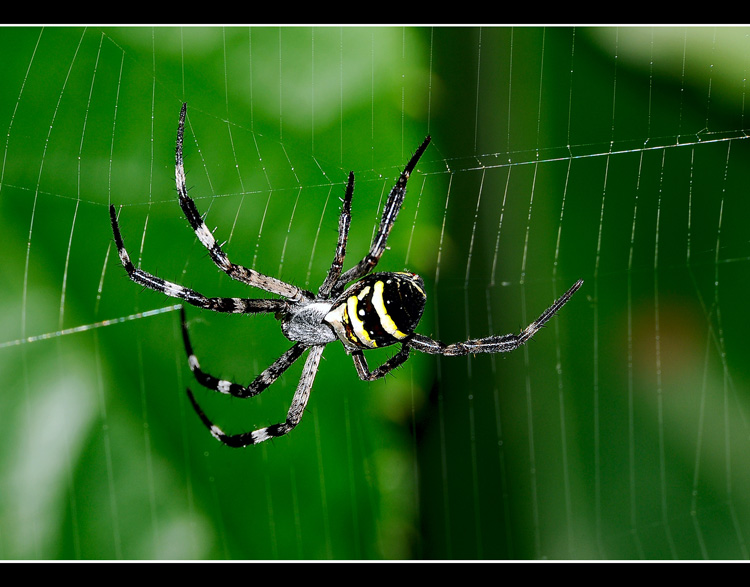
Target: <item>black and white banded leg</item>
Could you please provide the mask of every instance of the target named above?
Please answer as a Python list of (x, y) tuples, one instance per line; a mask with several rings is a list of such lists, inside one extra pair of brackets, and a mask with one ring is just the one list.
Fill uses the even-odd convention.
[(386, 248), (387, 240), (404, 200), (407, 182), (417, 163), (429, 144), (431, 139), (428, 135), (407, 164), (388, 196), (376, 235), (366, 256), (355, 266), (343, 273), (333, 289), (334, 296), (342, 291), (347, 284), (363, 277), (373, 270), (378, 263)]
[(165, 280), (136, 267), (132, 262), (124, 245), (117, 220), (117, 215), (114, 206), (110, 206), (110, 217), (116, 246), (120, 260), (131, 280), (140, 285), (169, 296), (181, 299), (190, 304), (201, 308), (224, 313), (241, 313), (245, 314), (260, 313), (276, 313), (285, 311), (288, 306), (287, 300), (271, 299), (260, 299), (225, 297), (207, 297), (187, 287)]
[(408, 358), (410, 350), (409, 344), (403, 344), (399, 352), (394, 355), (372, 371), (369, 368), (365, 357), (363, 351), (356, 351), (352, 352), (352, 357), (357, 373), (361, 380), (366, 381), (373, 381), (383, 377), (391, 371), (404, 363)]
[(282, 423), (276, 424), (250, 432), (246, 432), (232, 435), (226, 433), (212, 422), (205, 414), (195, 399), (191, 390), (187, 389), (188, 396), (196, 412), (204, 424), (215, 438), (226, 445), (235, 448), (240, 448), (259, 443), (269, 439), (285, 435), (298, 425), (301, 419), (307, 404), (318, 367), (325, 345), (317, 345), (310, 348), (301, 376), (285, 421)]
[[(262, 392), (273, 383), (303, 354), (306, 349), (310, 348), (298, 386), (284, 422), (249, 432), (234, 434), (227, 434), (210, 420), (198, 403), (189, 387), (187, 393), (194, 409), (201, 420), (215, 438), (230, 447), (239, 448), (258, 443), (287, 434), (299, 423), (307, 404), (324, 348), (324, 344), (310, 347), (297, 343), (265, 370), (250, 385), (245, 386), (226, 380), (219, 379), (201, 370), (190, 341), (183, 308), (182, 313), (182, 325), (183, 339), (191, 370), (199, 383), (209, 389), (242, 398), (252, 397)], [(351, 204), (354, 182), (354, 176), (350, 172), (339, 221), (339, 235), (335, 255), (328, 273), (319, 291), (319, 298), (328, 298), (342, 271), (351, 217)]]
[(193, 200), (188, 195), (183, 160), (184, 129), (187, 105), (183, 104), (181, 109), (178, 128), (176, 150), (175, 177), (180, 206), (190, 225), (199, 240), (208, 251), (214, 263), (229, 276), (248, 285), (285, 297), (292, 301), (297, 301), (305, 297), (312, 298), (312, 294), (276, 278), (265, 275), (254, 270), (231, 262), (212, 233), (207, 227)]
[(327, 276), (319, 288), (318, 297), (326, 299), (330, 297), (332, 291), (339, 281), (343, 268), (346, 252), (346, 247), (351, 221), (351, 204), (354, 187), (354, 174), (350, 172), (341, 211), (339, 218), (338, 238), (337, 245), (333, 260)]
[(449, 344), (444, 343), (416, 333), (402, 343), (401, 350), (371, 372), (369, 368), (363, 352), (358, 350), (351, 353), (358, 375), (362, 380), (371, 381), (381, 378), (404, 363), (408, 359), (409, 351), (413, 349), (429, 354), (438, 354), (446, 356), (459, 356), (471, 354), (510, 352), (520, 347), (533, 337), (549, 320), (572, 296), (582, 285), (583, 281), (579, 280), (564, 294), (547, 309), (533, 322), (518, 334), (509, 334), (475, 339)]
[[(178, 128), (175, 162), (175, 180), (181, 208), (197, 238), (208, 251), (211, 258), (218, 268), (234, 279), (246, 284), (283, 297), (292, 302), (314, 298), (313, 294), (298, 287), (243, 266), (232, 263), (204, 222), (193, 200), (188, 196), (183, 161), (183, 146), (186, 105), (182, 105)], [(283, 312), (289, 307), (284, 300), (259, 300), (244, 298), (208, 298), (193, 290), (155, 276), (134, 266), (125, 248), (119, 227), (115, 206), (110, 205), (110, 218), (116, 244), (121, 262), (134, 282), (172, 297), (182, 299), (195, 306), (220, 312), (241, 313)]]
[(183, 340), (188, 360), (188, 364), (196, 380), (203, 386), (208, 389), (240, 398), (248, 398), (257, 395), (266, 389), (278, 379), (288, 368), (292, 366), (303, 353), (306, 347), (299, 343), (294, 345), (277, 359), (274, 363), (257, 376), (255, 380), (249, 385), (245, 386), (226, 380), (217, 378), (201, 370), (199, 361), (194, 352), (189, 336), (184, 308), (181, 308), (181, 316)]
[(415, 349), (424, 353), (451, 356), (459, 356), (471, 354), (510, 352), (520, 347), (538, 332), (560, 308), (568, 302), (572, 296), (583, 284), (583, 280), (579, 280), (535, 320), (518, 334), (509, 334), (475, 339), (449, 344), (444, 343), (419, 334), (414, 334), (406, 344)]

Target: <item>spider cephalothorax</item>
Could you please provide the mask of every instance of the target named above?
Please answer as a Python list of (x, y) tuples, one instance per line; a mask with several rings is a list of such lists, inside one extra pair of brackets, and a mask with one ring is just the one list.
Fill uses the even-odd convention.
[[(284, 422), (250, 432), (228, 435), (211, 422), (200, 407), (190, 389), (188, 395), (199, 417), (217, 439), (230, 446), (242, 447), (286, 434), (299, 423), (308, 400), (324, 347), (338, 339), (352, 357), (359, 377), (368, 381), (380, 378), (406, 361), (411, 349), (450, 356), (511, 351), (525, 343), (566, 303), (582, 284), (580, 279), (538, 318), (518, 334), (509, 334), (446, 344), (414, 332), (424, 311), (426, 296), (424, 282), (418, 275), (406, 272), (371, 272), (377, 265), (386, 247), (386, 242), (404, 200), (407, 180), (430, 142), (429, 135), (414, 154), (399, 177), (386, 202), (378, 229), (369, 251), (359, 263), (347, 271), (343, 271), (351, 215), (354, 175), (350, 172), (340, 215), (338, 240), (333, 261), (326, 277), (316, 294), (249, 268), (231, 262), (204, 222), (193, 201), (187, 193), (183, 163), (183, 139), (186, 109), (183, 103), (178, 124), (175, 174), (180, 206), (199, 240), (207, 249), (214, 263), (232, 278), (282, 298), (267, 299), (208, 297), (193, 290), (150, 274), (133, 265), (123, 243), (114, 206), (110, 206), (110, 219), (120, 260), (133, 282), (205, 309), (230, 313), (272, 313), (281, 323), (281, 331), (294, 345), (247, 386), (217, 378), (202, 371), (189, 339), (184, 307), (182, 311), (182, 332), (190, 368), (199, 383), (209, 389), (243, 398), (255, 396), (267, 388), (309, 348), (308, 355), (290, 408)], [(401, 344), (399, 351), (371, 372), (362, 351), (396, 344)]]

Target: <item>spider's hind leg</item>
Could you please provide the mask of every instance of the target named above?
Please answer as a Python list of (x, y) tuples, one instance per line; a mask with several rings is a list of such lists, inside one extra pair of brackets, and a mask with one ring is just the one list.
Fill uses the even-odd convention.
[(190, 389), (187, 389), (188, 396), (198, 416), (214, 437), (227, 446), (238, 448), (262, 442), (271, 438), (283, 436), (292, 430), (300, 421), (305, 410), (323, 351), (324, 345), (311, 347), (297, 388), (291, 406), (283, 423), (276, 424), (250, 432), (231, 435), (226, 433), (209, 419), (200, 407)]
[(293, 346), (261, 373), (257, 377), (250, 385), (244, 386), (227, 380), (219, 379), (201, 370), (199, 362), (192, 348), (187, 327), (184, 307), (181, 312), (183, 341), (188, 359), (188, 364), (196, 379), (200, 384), (208, 389), (227, 394), (240, 398), (248, 398), (257, 395), (266, 389), (272, 384), (301, 356), (305, 349), (303, 345), (298, 343)]
[(365, 357), (363, 351), (356, 351), (352, 352), (352, 356), (359, 378), (364, 381), (372, 381), (384, 377), (390, 372), (404, 363), (408, 358), (410, 350), (409, 344), (404, 344), (398, 352), (372, 371), (370, 371)]

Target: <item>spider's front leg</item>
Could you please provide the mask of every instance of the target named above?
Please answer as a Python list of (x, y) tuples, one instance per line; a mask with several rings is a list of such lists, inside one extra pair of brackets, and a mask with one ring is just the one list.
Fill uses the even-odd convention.
[(583, 284), (583, 280), (579, 280), (564, 294), (557, 300), (533, 322), (518, 334), (510, 334), (488, 337), (450, 344), (444, 343), (416, 333), (406, 344), (419, 351), (430, 354), (439, 354), (449, 356), (459, 356), (468, 354), (510, 352), (520, 347), (525, 343), (538, 331), (569, 301), (572, 296)]
[(183, 159), (183, 151), (184, 129), (187, 105), (183, 103), (181, 110), (179, 120), (176, 145), (175, 168), (175, 177), (180, 206), (190, 225), (199, 240), (208, 251), (214, 264), (232, 278), (248, 285), (259, 288), (271, 293), (283, 296), (291, 301), (298, 301), (304, 298), (310, 299), (313, 297), (311, 293), (273, 277), (268, 276), (249, 268), (231, 262), (204, 222), (202, 217), (194, 202), (188, 195)]
[(289, 304), (286, 300), (213, 297), (206, 297), (198, 292), (175, 283), (168, 281), (135, 267), (131, 260), (123, 242), (117, 218), (117, 214), (114, 206), (110, 204), (110, 218), (116, 246), (120, 260), (131, 280), (140, 285), (169, 296), (181, 299), (190, 304), (201, 308), (224, 313), (276, 313), (283, 312), (287, 309)]

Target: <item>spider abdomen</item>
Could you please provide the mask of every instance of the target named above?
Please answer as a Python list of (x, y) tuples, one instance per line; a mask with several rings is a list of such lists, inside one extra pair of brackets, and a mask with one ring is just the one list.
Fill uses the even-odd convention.
[(413, 333), (422, 315), (426, 299), (423, 280), (420, 276), (405, 272), (386, 272), (371, 274), (363, 278), (350, 287), (337, 301), (325, 319), (348, 350), (357, 350), (383, 347), (404, 341)]

